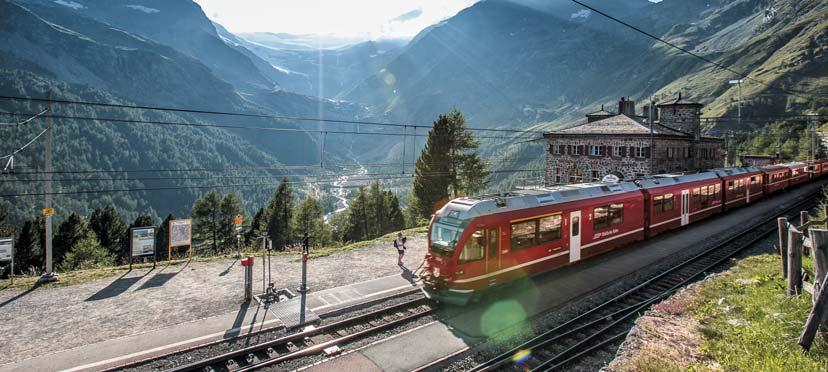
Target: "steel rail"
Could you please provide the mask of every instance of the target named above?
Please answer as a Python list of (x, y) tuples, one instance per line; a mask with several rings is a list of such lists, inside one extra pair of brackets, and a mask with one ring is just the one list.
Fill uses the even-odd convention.
[(274, 347), (284, 346), (293, 341), (301, 340), (317, 335), (333, 332), (340, 330), (344, 327), (362, 324), (369, 324), (370, 326), (359, 331), (351, 333), (336, 339), (270, 358), (254, 363), (248, 361), (249, 365), (240, 367), (234, 370), (248, 370), (319, 352), (328, 347), (395, 325), (420, 317), (432, 312), (434, 308), (377, 325), (370, 325), (370, 321), (387, 314), (391, 311), (408, 308), (415, 309), (428, 301), (423, 297), (387, 307), (378, 309), (349, 319), (345, 319), (312, 329), (288, 335), (280, 338), (219, 355), (167, 370), (173, 372), (204, 370), (214, 365), (224, 365), (229, 361), (247, 357), (252, 354), (258, 353)]
[[(723, 248), (746, 236), (761, 227), (775, 221), (776, 216), (785, 214), (806, 204), (815, 202), (811, 198), (805, 197), (784, 210), (754, 224), (738, 233), (691, 257), (613, 298), (511, 349), (492, 358), (470, 370), (475, 371), (491, 370), (500, 367), (511, 361), (513, 355), (521, 350), (530, 350), (544, 346), (610, 319), (614, 320), (610, 324), (589, 335), (583, 340), (568, 348), (548, 358), (533, 370), (555, 369), (570, 363), (576, 359), (609, 343), (605, 340), (569, 358), (550, 367), (551, 363), (562, 358), (584, 344), (610, 330), (638, 312), (645, 309), (655, 302), (673, 293), (701, 275), (725, 261), (763, 238), (773, 231), (773, 226), (731, 252), (724, 252)], [(629, 298), (649, 286), (658, 286), (658, 281), (693, 264), (701, 262), (711, 254), (716, 252), (726, 254), (681, 280), (665, 289), (661, 289), (658, 294), (654, 295), (593, 320), (587, 321), (590, 317), (598, 312)], [(571, 329), (567, 330), (571, 325), (586, 321), (586, 323)], [(613, 339), (621, 336), (616, 334)], [(626, 330), (621, 334), (627, 334)]]

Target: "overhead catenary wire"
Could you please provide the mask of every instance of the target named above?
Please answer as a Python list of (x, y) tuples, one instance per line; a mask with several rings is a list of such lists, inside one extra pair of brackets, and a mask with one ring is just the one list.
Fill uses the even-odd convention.
[[(4, 122), (0, 123), (0, 127), (19, 127), (25, 125), (49, 111), (48, 109), (45, 109), (39, 113), (35, 114), (29, 118), (25, 120), (17, 122), (12, 123), (10, 122)], [(4, 113), (2, 114), (6, 114), (10, 116), (19, 116), (15, 113)]]
[[(0, 99), (21, 101), (50, 102), (54, 104), (80, 105), (112, 108), (131, 109), (182, 113), (215, 115), (293, 121), (306, 122), (313, 122), (378, 126), (384, 126), (406, 128), (406, 127), (432, 129), (432, 125), (368, 121), (322, 118), (312, 118), (308, 117), (238, 112), (217, 111), (185, 108), (180, 108), (138, 105), (131, 105), (59, 99), (53, 99), (4, 95), (0, 95)], [(467, 130), (478, 131), (501, 132), (518, 132), (542, 134), (545, 131), (492, 128), (466, 127)]]
[[(77, 190), (72, 191), (40, 192), (17, 193), (0, 195), (0, 197), (9, 198), (15, 197), (71, 195), (92, 194), (126, 192), (163, 191), (174, 190), (197, 189), (214, 189), (244, 187), (277, 186), (279, 182), (268, 182), (264, 183), (221, 184), (215, 185), (192, 185), (149, 187), (113, 189)], [(367, 182), (383, 180), (411, 178), (415, 176), (414, 174), (387, 173), (387, 176), (356, 179), (349, 179), (348, 182)], [(287, 184), (328, 184), (339, 181), (339, 177), (335, 179), (318, 180), (288, 181)], [(504, 170), (494, 170), (489, 172), (494, 174), (505, 173), (534, 172), (544, 172), (540, 169), (508, 169)], [(446, 172), (437, 172), (432, 174), (428, 173), (421, 175), (424, 177), (433, 177), (444, 176), (450, 174)]]
[(734, 74), (741, 78), (753, 81), (765, 86), (788, 94), (792, 96), (796, 96), (802, 98), (809, 98), (802, 95), (815, 95), (824, 96), (828, 94), (816, 94), (807, 92), (795, 91), (775, 86), (761, 80), (751, 77), (744, 73), (727, 66), (725, 66), (706, 57), (670, 42), (648, 32), (642, 29), (582, 2), (578, 0), (569, 0), (583, 7), (633, 30), (655, 40), (716, 67)]

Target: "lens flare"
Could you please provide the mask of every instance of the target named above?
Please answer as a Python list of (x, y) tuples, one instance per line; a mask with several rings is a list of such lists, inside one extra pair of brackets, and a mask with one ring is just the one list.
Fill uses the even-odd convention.
[(522, 349), (518, 351), (512, 356), (512, 360), (514, 364), (523, 364), (527, 361), (528, 361), (531, 356), (531, 351), (527, 349)]
[(522, 304), (514, 300), (506, 300), (497, 302), (489, 306), (481, 316), (480, 321), (480, 329), (483, 334), (491, 339), (508, 339), (512, 334), (520, 332), (520, 329), (512, 327), (525, 321), (527, 317), (527, 313)]

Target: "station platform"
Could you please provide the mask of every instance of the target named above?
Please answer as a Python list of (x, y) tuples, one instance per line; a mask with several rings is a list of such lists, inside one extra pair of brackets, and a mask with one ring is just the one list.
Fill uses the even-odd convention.
[(531, 278), (524, 282), (495, 293), (479, 303), (463, 307), (445, 305), (439, 316), (440, 320), (408, 331), (391, 338), (382, 340), (359, 349), (306, 368), (306, 371), (354, 370), (367, 371), (406, 371), (429, 370), (434, 363), (465, 351), (486, 339), (507, 335), (514, 325), (537, 314), (558, 308), (567, 303), (595, 292), (672, 256), (689, 256), (723, 241), (742, 226), (754, 223), (771, 213), (779, 213), (787, 207), (817, 192), (828, 182), (818, 181), (790, 190), (747, 207), (734, 210), (691, 225), (565, 268)]
[[(128, 336), (122, 337), (26, 359), (15, 363), (0, 365), (0, 371), (45, 371), (49, 370), (92, 371), (107, 369), (203, 345), (217, 341), (249, 336), (263, 330), (283, 328), (293, 328), (299, 326), (300, 297), (296, 297), (266, 307), (256, 301), (241, 304), (238, 311), (192, 321)], [(323, 316), (353, 305), (368, 302), (386, 296), (403, 293), (418, 289), (418, 284), (413, 276), (404, 273), (314, 292), (309, 292), (306, 299), (306, 323), (311, 323)]]

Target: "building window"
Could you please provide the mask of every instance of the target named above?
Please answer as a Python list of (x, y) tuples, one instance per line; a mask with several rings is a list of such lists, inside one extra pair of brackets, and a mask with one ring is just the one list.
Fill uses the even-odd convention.
[(610, 204), (594, 208), (593, 213), (593, 225), (594, 229), (603, 229), (623, 224), (623, 203), (618, 203), (616, 204)]
[(561, 145), (557, 144), (555, 145), (553, 145), (553, 154), (557, 154), (556, 155), (560, 154), (560, 149)]
[(621, 157), (622, 155), (621, 147), (619, 146), (613, 146), (612, 149), (612, 156), (615, 157)]
[(595, 181), (599, 181), (600, 179), (600, 172), (598, 171), (592, 171), (592, 180)]
[(572, 155), (581, 155), (581, 145), (573, 145), (572, 148), (573, 152)]
[(589, 155), (592, 156), (600, 156), (600, 147), (596, 145), (590, 145), (589, 148)]
[(643, 158), (647, 156), (648, 148), (648, 146), (635, 146), (637, 147), (633, 147), (633, 153), (634, 157), (639, 158)]

